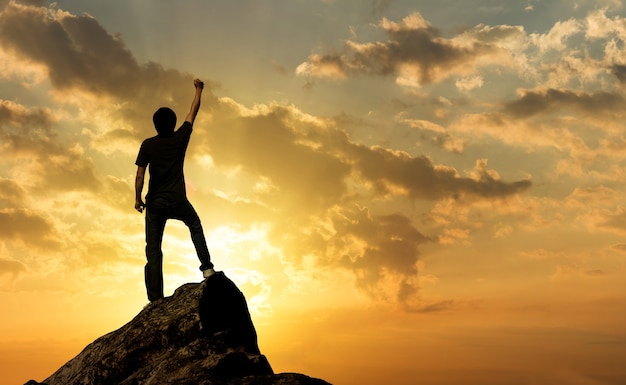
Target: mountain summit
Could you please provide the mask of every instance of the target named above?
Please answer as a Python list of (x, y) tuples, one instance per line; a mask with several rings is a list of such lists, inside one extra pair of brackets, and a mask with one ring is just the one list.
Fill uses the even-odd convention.
[(201, 283), (188, 283), (178, 288), (173, 295), (150, 303), (133, 319), (119, 329), (97, 339), (41, 383), (31, 380), (24, 385), (161, 385), (165, 384), (190, 385), (330, 385), (325, 381), (294, 373), (275, 374), (265, 356), (260, 353), (257, 343), (257, 337), (244, 296), (234, 283), (221, 272), (217, 272)]

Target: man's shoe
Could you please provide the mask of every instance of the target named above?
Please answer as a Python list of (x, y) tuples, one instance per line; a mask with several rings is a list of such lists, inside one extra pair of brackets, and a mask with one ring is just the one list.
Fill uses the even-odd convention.
[(208, 269), (202, 271), (204, 279), (208, 278), (215, 273), (215, 270), (212, 268), (210, 268)]

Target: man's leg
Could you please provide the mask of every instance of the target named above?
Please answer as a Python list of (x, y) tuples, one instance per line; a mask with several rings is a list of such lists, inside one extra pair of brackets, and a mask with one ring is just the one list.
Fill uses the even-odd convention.
[(163, 256), (161, 248), (164, 229), (167, 217), (159, 212), (159, 208), (149, 207), (146, 210), (146, 254), (147, 262), (145, 266), (145, 282), (149, 301), (153, 301), (164, 297), (163, 290), (163, 283), (162, 260)]
[(200, 270), (205, 270), (213, 268), (209, 251), (207, 246), (200, 219), (197, 213), (189, 201), (184, 201), (181, 205), (180, 209), (178, 210), (176, 219), (183, 221), (190, 231), (192, 241), (196, 250), (199, 259), (201, 263)]

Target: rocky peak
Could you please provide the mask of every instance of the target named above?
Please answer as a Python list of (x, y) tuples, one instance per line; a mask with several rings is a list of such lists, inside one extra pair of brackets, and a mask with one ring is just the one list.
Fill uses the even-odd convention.
[(221, 272), (217, 272), (202, 283), (188, 283), (178, 288), (173, 295), (150, 303), (132, 320), (120, 328), (97, 339), (41, 383), (31, 380), (24, 385), (161, 385), (165, 384), (188, 385), (253, 385), (330, 385), (325, 381), (294, 373), (275, 374), (265, 356), (260, 353), (257, 343), (257, 335), (248, 310), (244, 296), (234, 283)]

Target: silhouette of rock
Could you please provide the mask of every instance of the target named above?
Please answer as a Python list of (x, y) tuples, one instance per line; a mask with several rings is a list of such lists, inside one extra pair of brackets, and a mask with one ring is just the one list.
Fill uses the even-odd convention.
[(257, 335), (250, 316), (244, 296), (234, 283), (221, 272), (217, 272), (205, 281), (199, 305), (199, 314), (203, 332), (207, 335), (213, 335), (221, 332), (221, 339), (229, 345), (233, 345), (245, 347), (251, 352), (259, 354), (260, 352), (257, 343)]
[(294, 373), (275, 374), (265, 356), (260, 353), (257, 343), (257, 336), (243, 295), (236, 285), (221, 272), (217, 272), (202, 283), (188, 283), (178, 288), (173, 295), (150, 303), (131, 321), (119, 329), (97, 339), (41, 383), (31, 380), (24, 385), (161, 385), (165, 384), (192, 385), (330, 385), (325, 381)]

